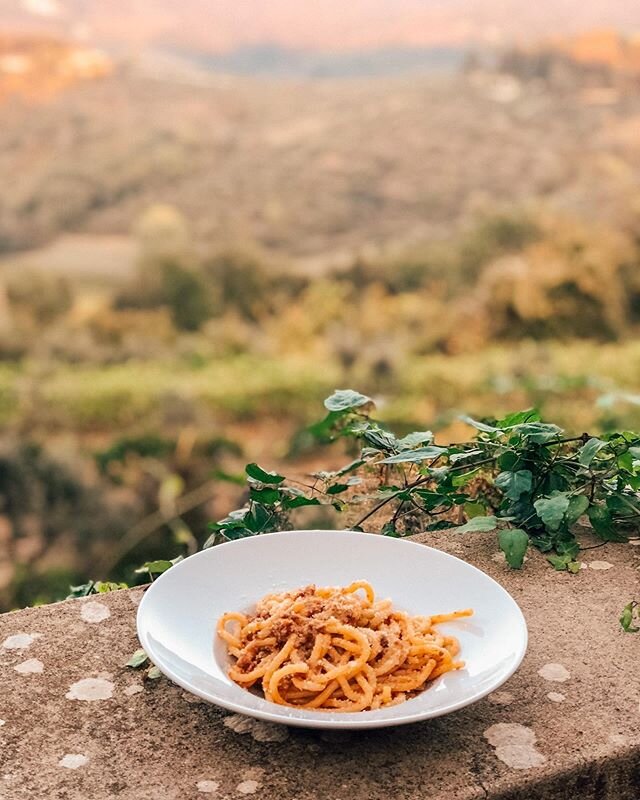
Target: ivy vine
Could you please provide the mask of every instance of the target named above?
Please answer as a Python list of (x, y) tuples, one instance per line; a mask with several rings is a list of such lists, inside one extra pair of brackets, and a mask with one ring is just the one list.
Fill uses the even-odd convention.
[[(250, 462), (245, 469), (247, 503), (211, 525), (205, 548), (227, 541), (293, 527), (294, 511), (307, 506), (329, 506), (345, 516), (345, 528), (358, 530), (371, 529), (392, 537), (449, 529), (459, 532), (496, 531), (498, 543), (510, 567), (521, 569), (529, 546), (540, 550), (554, 569), (576, 574), (580, 568), (580, 552), (601, 545), (584, 543), (586, 530), (603, 542), (624, 542), (640, 528), (640, 434), (628, 431), (567, 436), (559, 426), (543, 421), (535, 408), (516, 412), (499, 419), (462, 418), (476, 432), (468, 442), (443, 444), (428, 429), (398, 436), (373, 417), (375, 405), (372, 399), (351, 389), (336, 391), (324, 401), (326, 415), (307, 430), (320, 443), (344, 441), (353, 458), (339, 470), (314, 472), (306, 481), (289, 478)], [(620, 621), (624, 631), (640, 631), (640, 606), (633, 600), (623, 610)], [(151, 577), (171, 567), (176, 559), (142, 566)], [(237, 476), (220, 476), (237, 483)]]

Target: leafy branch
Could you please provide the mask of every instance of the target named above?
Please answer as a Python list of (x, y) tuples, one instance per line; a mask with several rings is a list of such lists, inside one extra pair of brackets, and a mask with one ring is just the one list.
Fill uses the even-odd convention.
[[(346, 516), (349, 528), (360, 529), (365, 522), (383, 534), (397, 537), (449, 528), (464, 533), (495, 530), (509, 566), (520, 569), (529, 545), (540, 550), (554, 569), (576, 574), (580, 568), (579, 553), (590, 546), (581, 546), (578, 530), (588, 528), (603, 542), (627, 542), (627, 533), (640, 525), (640, 434), (629, 432), (610, 433), (599, 437), (586, 433), (567, 437), (559, 426), (543, 421), (535, 408), (517, 412), (496, 420), (462, 419), (477, 432), (467, 443), (438, 444), (430, 431), (416, 431), (400, 438), (372, 418), (374, 403), (370, 398), (352, 390), (338, 390), (325, 401), (326, 416), (308, 430), (321, 443), (343, 440), (360, 446), (360, 456), (338, 471), (314, 473), (312, 484), (294, 483), (275, 473), (269, 473), (254, 464), (246, 466), (249, 504), (210, 526), (212, 533), (205, 547), (226, 540), (291, 527), (291, 511), (306, 505), (331, 505)], [(626, 630), (633, 630), (637, 605), (625, 608)], [(356, 513), (364, 504), (369, 506), (364, 513)]]
[[(553, 569), (576, 574), (580, 569), (579, 554), (591, 546), (580, 543), (581, 530), (589, 529), (602, 542), (627, 542), (627, 534), (640, 528), (640, 434), (626, 431), (593, 436), (588, 433), (568, 437), (560, 427), (543, 421), (535, 408), (517, 412), (500, 419), (479, 420), (462, 417), (476, 433), (465, 443), (438, 444), (432, 431), (416, 431), (400, 437), (372, 417), (375, 406), (370, 398), (353, 390), (338, 390), (324, 401), (326, 415), (308, 431), (320, 443), (344, 441), (349, 452), (359, 454), (339, 470), (315, 472), (304, 481), (289, 478), (250, 462), (245, 469), (245, 505), (212, 524), (204, 548), (231, 540), (294, 527), (295, 514), (304, 507), (328, 507), (345, 517), (345, 528), (361, 530), (363, 524), (385, 535), (397, 537), (448, 529), (461, 533), (495, 531), (508, 565), (520, 570), (530, 545), (543, 552)], [(626, 631), (638, 629), (638, 604), (634, 601), (625, 608), (620, 622)], [(172, 566), (170, 561), (144, 565), (150, 576)]]
[[(431, 431), (414, 432), (399, 438), (372, 418), (373, 400), (353, 390), (338, 390), (324, 402), (328, 415), (309, 429), (318, 440), (328, 442), (343, 439), (360, 444), (360, 456), (338, 471), (314, 473), (315, 483), (293, 485), (281, 475), (267, 472), (254, 463), (247, 466), (248, 505), (211, 525), (212, 535), (205, 547), (226, 539), (253, 535), (290, 526), (290, 512), (305, 505), (331, 505), (348, 516), (350, 527), (359, 528), (366, 522), (389, 536), (405, 536), (421, 530), (498, 530), (498, 541), (511, 567), (520, 568), (529, 543), (545, 553), (555, 569), (577, 572), (580, 549), (575, 523), (584, 521), (602, 541), (626, 541), (625, 529), (637, 523), (640, 512), (640, 435), (631, 432), (611, 433), (600, 438), (590, 435), (568, 436), (556, 425), (543, 422), (534, 408), (491, 421), (463, 418), (477, 433), (468, 443), (437, 444)], [(370, 506), (363, 515), (354, 512), (365, 503)]]

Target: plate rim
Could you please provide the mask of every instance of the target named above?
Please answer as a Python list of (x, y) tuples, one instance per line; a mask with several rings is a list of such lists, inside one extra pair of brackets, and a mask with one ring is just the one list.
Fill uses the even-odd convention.
[[(431, 710), (426, 709), (385, 719), (371, 718), (368, 711), (346, 713), (339, 719), (322, 718), (322, 712), (298, 710), (310, 717), (285, 717), (282, 712), (250, 708), (238, 702), (215, 697), (174, 673), (170, 666), (162, 663), (162, 657), (153, 652), (154, 646), (142, 624), (142, 620), (148, 600), (158, 589), (169, 570), (161, 575), (147, 587), (139, 604), (136, 615), (136, 628), (139, 641), (151, 661), (165, 676), (185, 690), (209, 703), (241, 715), (277, 724), (293, 727), (327, 729), (371, 729), (410, 724), (452, 713), (475, 703), (493, 692), (509, 680), (521, 665), (528, 648), (528, 627), (522, 609), (509, 591), (491, 576), (473, 564), (436, 547), (406, 539), (383, 538), (404, 546), (409, 545), (434, 552), (460, 563), (479, 573), (505, 594), (512, 604), (521, 624), (521, 645), (515, 656), (514, 661), (500, 681), (488, 688), (479, 690), (468, 697)], [(381, 536), (372, 532), (334, 529), (301, 529), (260, 534), (260, 539), (276, 536), (281, 537), (303, 534), (317, 535), (329, 533), (351, 536)], [(191, 555), (171, 568), (173, 574), (193, 558), (206, 557), (209, 552), (222, 547), (245, 546), (255, 538), (247, 537), (223, 543)], [(404, 703), (396, 707), (402, 709)]]

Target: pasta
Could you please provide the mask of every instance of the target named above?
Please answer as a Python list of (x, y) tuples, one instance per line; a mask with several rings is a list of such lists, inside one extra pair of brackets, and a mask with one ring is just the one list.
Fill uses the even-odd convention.
[(456, 638), (439, 633), (434, 625), (472, 615), (470, 609), (433, 616), (415, 616), (393, 609), (391, 599), (377, 600), (370, 584), (362, 580), (345, 587), (317, 587), (313, 585), (291, 591), (267, 595), (259, 601), (253, 614), (227, 612), (218, 620), (217, 631), (234, 661), (228, 669), (229, 677), (243, 688), (260, 688), (266, 700), (279, 704), (305, 709), (352, 712), (377, 709), (405, 701), (425, 689), (428, 684), (444, 673), (462, 668), (464, 663), (456, 659), (460, 648)]

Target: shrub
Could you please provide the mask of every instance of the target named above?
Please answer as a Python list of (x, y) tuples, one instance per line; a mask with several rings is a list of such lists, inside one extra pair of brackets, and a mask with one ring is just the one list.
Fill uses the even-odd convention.
[(205, 260), (202, 266), (202, 272), (209, 286), (210, 291), (214, 298), (216, 315), (220, 316), (230, 310), (234, 310), (245, 320), (256, 322), (267, 314), (275, 312), (284, 302), (298, 296), (307, 284), (307, 280), (302, 276), (284, 272), (277, 266), (269, 263), (258, 253), (251, 250), (229, 249), (218, 253)]
[[(175, 326), (179, 329), (189, 331), (198, 330), (212, 314), (212, 303), (209, 289), (201, 273), (177, 260), (163, 258), (156, 263), (144, 262), (135, 281), (115, 297), (114, 306), (116, 310), (131, 308), (138, 309), (156, 309), (160, 307), (168, 308)], [(153, 273), (153, 279), (148, 278)]]
[(611, 340), (620, 337), (630, 325), (625, 267), (633, 256), (630, 244), (625, 238), (606, 229), (589, 229), (577, 223), (556, 221), (547, 227), (544, 240), (528, 246), (518, 256), (507, 256), (497, 260), (486, 269), (480, 279), (476, 296), (480, 314), (487, 316), (493, 337), (512, 339), (531, 337), (540, 339), (575, 337)]
[(394, 294), (416, 291), (426, 286), (434, 287), (446, 285), (456, 278), (455, 249), (448, 243), (435, 243), (405, 249), (375, 258), (358, 257), (349, 268), (336, 274), (337, 279), (352, 285), (359, 291), (374, 283), (382, 284), (388, 292)]
[(38, 325), (46, 325), (65, 314), (71, 307), (73, 300), (73, 295), (69, 283), (63, 278), (56, 276), (50, 276), (34, 270), (20, 270), (11, 275), (7, 280), (6, 291), (11, 309), (15, 311), (16, 315), (29, 317)]
[(459, 280), (466, 285), (476, 281), (485, 265), (499, 256), (520, 251), (528, 245), (540, 239), (542, 235), (540, 225), (530, 216), (522, 212), (512, 214), (497, 213), (485, 217), (463, 235), (459, 245), (458, 262)]
[(177, 328), (188, 331), (197, 330), (211, 315), (212, 309), (211, 302), (207, 286), (202, 276), (194, 270), (188, 269), (177, 263), (167, 262), (162, 267), (162, 299), (171, 311), (173, 320)]
[(71, 469), (34, 444), (14, 444), (5, 442), (0, 453), (0, 495), (4, 525), (9, 532), (9, 538), (5, 544), (8, 561), (13, 567), (11, 582), (0, 586), (0, 606), (9, 607), (16, 602), (32, 602), (43, 592), (44, 582), (32, 579), (46, 562), (49, 571), (64, 561), (65, 580), (73, 572), (83, 572), (90, 568), (96, 554), (112, 536), (120, 537), (130, 522), (122, 508), (110, 507), (96, 486), (88, 483)]

